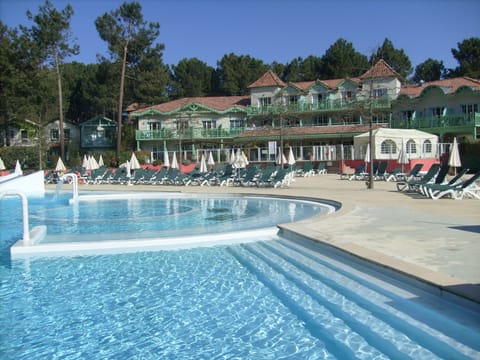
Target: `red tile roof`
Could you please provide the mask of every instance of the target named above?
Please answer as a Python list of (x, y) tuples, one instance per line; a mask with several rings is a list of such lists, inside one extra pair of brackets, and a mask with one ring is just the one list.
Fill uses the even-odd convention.
[(382, 59), (380, 59), (373, 67), (360, 76), (360, 79), (380, 78), (389, 77), (400, 77), (400, 75), (389, 65)]
[(445, 94), (451, 94), (456, 92), (460, 88), (465, 86), (470, 88), (475, 91), (480, 91), (480, 79), (475, 79), (467, 77), (459, 77), (455, 78), (435, 81), (412, 85), (403, 85), (400, 91), (400, 95), (406, 95), (412, 98), (420, 96), (424, 90), (430, 87), (435, 86), (441, 88)]
[(282, 87), (286, 85), (278, 76), (279, 75), (275, 74), (272, 70), (269, 70), (257, 80), (255, 82), (248, 86), (248, 88), (267, 87), (275, 86), (279, 86)]
[(218, 97), (191, 97), (179, 99), (156, 105), (135, 110), (133, 113), (142, 112), (149, 110), (155, 110), (166, 113), (171, 112), (185, 105), (190, 104), (199, 104), (219, 111), (223, 111), (233, 107), (239, 107), (244, 108), (250, 104), (250, 96), (220, 96)]

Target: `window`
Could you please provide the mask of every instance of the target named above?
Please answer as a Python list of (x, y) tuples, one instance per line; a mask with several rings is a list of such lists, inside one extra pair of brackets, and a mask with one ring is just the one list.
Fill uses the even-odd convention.
[(163, 156), (163, 148), (154, 146), (152, 149), (151, 153), (152, 161), (156, 161), (158, 160), (163, 161), (164, 157)]
[(375, 98), (378, 98), (387, 96), (387, 89), (385, 88), (381, 88), (379, 89), (374, 89), (373, 92), (372, 96)]
[(381, 143), (381, 154), (395, 154), (397, 151), (395, 142), (389, 139), (385, 140)]
[(463, 104), (465, 105), (461, 105), (461, 107), (462, 113), (468, 115), (478, 112), (478, 105), (476, 104)]
[(205, 129), (216, 128), (216, 120), (204, 120), (202, 122), (204, 130)]
[(50, 132), (50, 141), (55, 141), (53, 142), (59, 141), (60, 136), (59, 135), (59, 129), (51, 129)]
[(28, 143), (28, 131), (23, 129), (22, 128), (21, 133), (22, 143)]
[(443, 117), (444, 107), (434, 107), (436, 108), (432, 108), (432, 115), (435, 117), (440, 118), (442, 115)]
[(161, 123), (158, 121), (154, 121), (156, 122), (148, 122), (147, 125), (147, 130), (160, 130), (161, 128)]
[(352, 91), (343, 91), (342, 94), (343, 99), (349, 101), (353, 100), (353, 96), (354, 98)]
[(245, 125), (245, 121), (242, 119), (231, 119), (230, 122), (230, 128), (243, 128)]
[[(51, 129), (50, 132), (50, 141), (51, 141), (55, 142), (60, 141), (59, 130), (60, 129)], [(64, 129), (64, 139), (66, 140), (70, 140), (70, 129)]]
[(318, 94), (313, 94), (312, 97), (313, 103), (316, 104), (320, 103), (326, 99), (326, 94), (320, 93)]
[(296, 95), (292, 95), (288, 97), (288, 104), (296, 104), (298, 101), (298, 96)]
[(417, 152), (416, 148), (416, 144), (414, 140), (411, 139), (407, 141), (406, 146), (406, 152), (409, 154), (415, 154)]
[(270, 97), (263, 97), (261, 98), (260, 99), (260, 106), (267, 106), (272, 104), (272, 98)]
[(432, 144), (430, 140), (425, 140), (423, 143), (423, 152), (426, 153), (432, 153)]
[(372, 123), (378, 124), (387, 123), (388, 123), (389, 117), (390, 116), (386, 113), (382, 113), (384, 114), (373, 115), (372, 118)]
[(312, 123), (312, 125), (317, 126), (324, 126), (329, 125), (329, 117), (326, 115), (320, 115), (313, 118)]
[(412, 120), (413, 116), (413, 112), (415, 112), (412, 110), (405, 110), (407, 111), (402, 111), (401, 114), (401, 119), (404, 120)]

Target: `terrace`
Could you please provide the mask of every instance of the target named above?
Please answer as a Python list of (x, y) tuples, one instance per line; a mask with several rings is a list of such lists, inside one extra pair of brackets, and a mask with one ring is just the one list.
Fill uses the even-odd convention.
[(457, 133), (473, 133), (475, 139), (477, 136), (477, 127), (480, 127), (480, 113), (477, 113), (469, 115), (450, 115), (434, 117), (418, 117), (414, 119), (392, 119), (390, 125), (391, 128), (414, 129), (424, 130), (432, 133), (441, 134), (448, 132)]
[(391, 105), (391, 100), (385, 97), (373, 99), (371, 102), (363, 100), (347, 100), (343, 99), (333, 100), (326, 100), (313, 103), (298, 102), (298, 103), (284, 105), (282, 104), (275, 104), (264, 106), (247, 106), (247, 114), (250, 116), (273, 114), (292, 113), (321, 112), (351, 110), (361, 110), (369, 107), (371, 103), (373, 109), (389, 109)]

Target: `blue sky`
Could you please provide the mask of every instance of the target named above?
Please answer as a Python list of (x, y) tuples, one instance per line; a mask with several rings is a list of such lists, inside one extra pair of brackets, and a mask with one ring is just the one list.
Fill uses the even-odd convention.
[[(480, 0), (355, 0), (331, 1), (312, 0), (140, 0), (145, 20), (159, 22), (161, 26), (158, 41), (165, 45), (164, 60), (166, 64), (177, 64), (180, 59), (195, 57), (214, 67), (225, 54), (249, 55), (268, 64), (274, 61), (286, 63), (299, 56), (303, 58), (312, 55), (321, 57), (337, 39), (343, 38), (352, 43), (357, 51), (368, 56), (387, 38), (391, 40), (395, 48), (404, 50), (414, 67), (429, 58), (443, 61), (448, 69), (458, 65), (451, 53), (451, 48), (458, 48), (457, 43), (467, 38), (480, 36)], [(99, 37), (94, 25), (95, 18), (119, 7), (123, 0), (51, 0), (57, 9), (63, 9), (69, 2), (73, 6), (72, 31), (81, 52), (79, 56), (67, 59), (88, 63), (96, 63), (96, 53), (107, 55), (107, 46)], [(2, 21), (11, 27), (21, 24), (32, 26), (25, 14), (28, 9), (35, 14), (44, 0), (0, 0), (0, 16)]]

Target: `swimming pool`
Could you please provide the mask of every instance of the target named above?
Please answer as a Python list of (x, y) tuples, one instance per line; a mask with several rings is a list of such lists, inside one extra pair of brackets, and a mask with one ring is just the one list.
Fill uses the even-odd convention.
[[(214, 243), (241, 241), (248, 235), (241, 231), (276, 234), (276, 224), (296, 221), (317, 215), (326, 214), (335, 211), (335, 202), (323, 203), (314, 201), (246, 195), (211, 195), (149, 192), (121, 193), (110, 192), (81, 195), (76, 202), (71, 203), (69, 193), (58, 197), (50, 195), (45, 198), (34, 198), (30, 200), (29, 217), (32, 228), (36, 226), (46, 226), (47, 231), (46, 236), (32, 239), (33, 246), (25, 246), (21, 243), (13, 245), (11, 249), (12, 256), (52, 255), (71, 253), (84, 253), (115, 252), (188, 247)], [(18, 198), (3, 199), (2, 206), (13, 210), (0, 217), (0, 227), (7, 229), (3, 235), (6, 242), (21, 238), (19, 225), (22, 213), (14, 208), (20, 206)]]
[(193, 359), (299, 359), (408, 358), (421, 359), (444, 358), (449, 359), (478, 358), (480, 354), (480, 318), (479, 313), (457, 305), (379, 273), (358, 263), (346, 263), (325, 248), (306, 240), (286, 239), (274, 235), (256, 237), (252, 243), (216, 246), (174, 251), (143, 252), (105, 255), (26, 259), (13, 261), (0, 267), (2, 311), (0, 318), (0, 353), (4, 359), (84, 358), (93, 359)]

